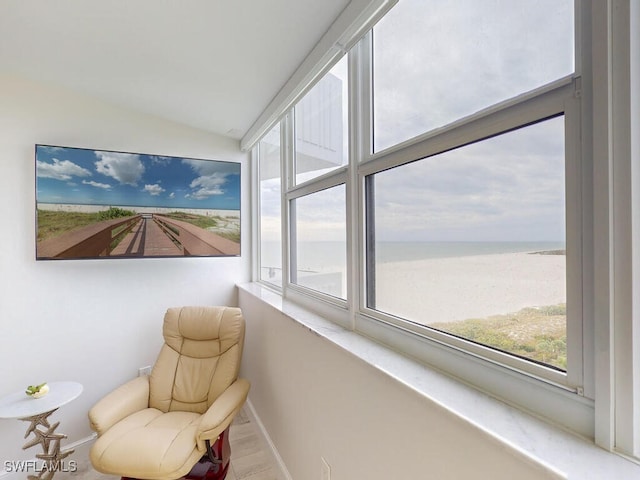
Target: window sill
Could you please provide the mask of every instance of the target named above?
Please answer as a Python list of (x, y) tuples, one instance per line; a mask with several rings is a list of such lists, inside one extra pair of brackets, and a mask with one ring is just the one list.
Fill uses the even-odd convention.
[(239, 285), (240, 290), (253, 296), (326, 341), (347, 352), (420, 395), (441, 406), (449, 412), (479, 429), (490, 437), (535, 463), (555, 473), (558, 478), (583, 479), (640, 478), (640, 465), (621, 456), (597, 447), (593, 442), (568, 432), (491, 397), (450, 377), (395, 352), (359, 334), (345, 329), (298, 305), (284, 299), (277, 293), (258, 283)]

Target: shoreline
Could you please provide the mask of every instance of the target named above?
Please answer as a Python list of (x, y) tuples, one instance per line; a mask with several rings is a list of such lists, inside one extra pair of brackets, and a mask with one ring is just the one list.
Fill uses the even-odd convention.
[(548, 250), (542, 251), (528, 252), (529, 254), (534, 255), (561, 255), (566, 256), (566, 250), (562, 249), (560, 250)]

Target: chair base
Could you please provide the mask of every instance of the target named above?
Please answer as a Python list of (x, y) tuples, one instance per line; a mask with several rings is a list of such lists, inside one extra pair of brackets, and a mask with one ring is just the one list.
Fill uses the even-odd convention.
[[(218, 438), (215, 443), (211, 446), (211, 452), (215, 460), (213, 460), (206, 454), (194, 465), (189, 473), (177, 480), (224, 480), (227, 475), (229, 467), (230, 459), (229, 428), (227, 428)], [(139, 480), (131, 477), (121, 477), (122, 480)]]

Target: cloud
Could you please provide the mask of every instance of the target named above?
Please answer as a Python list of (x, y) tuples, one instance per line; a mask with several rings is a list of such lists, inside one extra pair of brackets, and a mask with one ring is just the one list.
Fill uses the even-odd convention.
[(183, 159), (182, 163), (190, 166), (195, 173), (201, 176), (209, 176), (215, 174), (219, 175), (223, 174), (227, 175), (240, 173), (240, 164), (235, 162), (212, 161), (188, 159)]
[(345, 241), (346, 237), (346, 190), (343, 184), (295, 199), (295, 215), (296, 235), (297, 241)]
[(168, 196), (168, 198), (172, 199), (175, 198), (175, 192), (171, 192)]
[[(279, 216), (275, 217), (268, 216), (270, 217), (261, 217), (260, 224), (260, 234), (262, 242), (278, 242), (278, 247), (276, 247), (276, 258), (280, 255), (279, 245), (281, 241), (281, 221)], [(271, 252), (267, 252), (268, 255)]]
[(142, 190), (146, 192), (153, 196), (157, 196), (164, 192), (166, 190), (159, 185), (160, 184), (156, 184), (152, 185), (146, 184)]
[(108, 184), (101, 183), (93, 181), (88, 181), (84, 180), (83, 179), (82, 184), (89, 185), (94, 187), (103, 189), (107, 190), (112, 188), (112, 186)]
[(228, 177), (240, 174), (240, 164), (232, 162), (211, 161), (188, 159), (183, 159), (182, 163), (190, 166), (193, 171), (199, 176), (190, 183), (191, 192), (186, 194), (184, 198), (190, 198), (198, 200), (206, 199), (212, 196), (222, 195), (226, 193), (223, 187), (228, 181)]
[(38, 145), (38, 148), (37, 146), (38, 151), (48, 152), (50, 154), (54, 154), (56, 153), (65, 151), (67, 149), (64, 147), (45, 145)]
[[(533, 2), (458, 0), (402, 0), (374, 29), (374, 131), (376, 151), (428, 132), (571, 74), (573, 70), (573, 0), (540, 0)], [(560, 117), (426, 159), (415, 158), (415, 162), (376, 174), (375, 220), (377, 240), (436, 241), (561, 240), (565, 235), (564, 118)], [(298, 200), (295, 220), (299, 240), (342, 239), (345, 231), (344, 197), (313, 194)], [(276, 168), (261, 171), (261, 227), (271, 240), (278, 237), (277, 225), (280, 214), (280, 186)], [(271, 159), (271, 146), (280, 143), (277, 136), (261, 144), (263, 158), (268, 165)]]
[(187, 194), (188, 198), (193, 198), (199, 200), (205, 199), (210, 197), (224, 194), (226, 192), (221, 188), (226, 182), (226, 174), (222, 173), (213, 173), (206, 176), (201, 176), (197, 178), (190, 183), (190, 187), (193, 189), (191, 193)]
[(374, 29), (374, 97), (375, 143), (378, 150), (442, 126), (483, 109), (571, 74), (574, 68), (573, 0), (541, 0), (534, 2), (513, 2), (509, 0), (482, 2), (475, 0), (441, 1), (403, 0), (384, 17)]
[(36, 161), (37, 177), (44, 178), (50, 178), (63, 181), (68, 180), (75, 176), (80, 177), (84, 177), (91, 176), (91, 172), (68, 160), (59, 160), (54, 158), (52, 164), (41, 161)]
[[(455, 2), (444, 0), (402, 0), (374, 27), (374, 144), (377, 151), (439, 128), (571, 74), (574, 70), (574, 0), (542, 0), (530, 2), (459, 0)], [(563, 239), (565, 232), (564, 117), (552, 120), (425, 159), (377, 174), (375, 189), (375, 221), (377, 238), (383, 240), (500, 240)]]
[(97, 172), (117, 180), (119, 183), (134, 186), (136, 186), (145, 171), (145, 167), (140, 160), (139, 155), (135, 154), (97, 151), (95, 154), (99, 159), (95, 164)]
[(148, 158), (150, 159), (153, 164), (162, 165), (168, 165), (173, 159), (173, 157), (161, 156), (150, 155)]
[(260, 212), (261, 218), (268, 217), (274, 217), (279, 219), (281, 215), (281, 201), (280, 197), (281, 189), (281, 185), (280, 178), (270, 178), (270, 179), (260, 181)]
[(381, 240), (561, 240), (564, 236), (564, 215), (565, 211), (563, 121), (560, 117), (464, 147), (376, 174), (375, 179), (375, 191), (376, 233)]

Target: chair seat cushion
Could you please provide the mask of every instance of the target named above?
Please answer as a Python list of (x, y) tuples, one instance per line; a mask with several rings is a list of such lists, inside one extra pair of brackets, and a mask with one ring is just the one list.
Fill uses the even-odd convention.
[(91, 461), (96, 469), (103, 473), (147, 479), (176, 479), (188, 473), (204, 452), (198, 451), (196, 443), (196, 429), (201, 417), (199, 413), (185, 412), (172, 412), (164, 413), (154, 408), (147, 408), (131, 415), (117, 423), (97, 439), (90, 452)]

